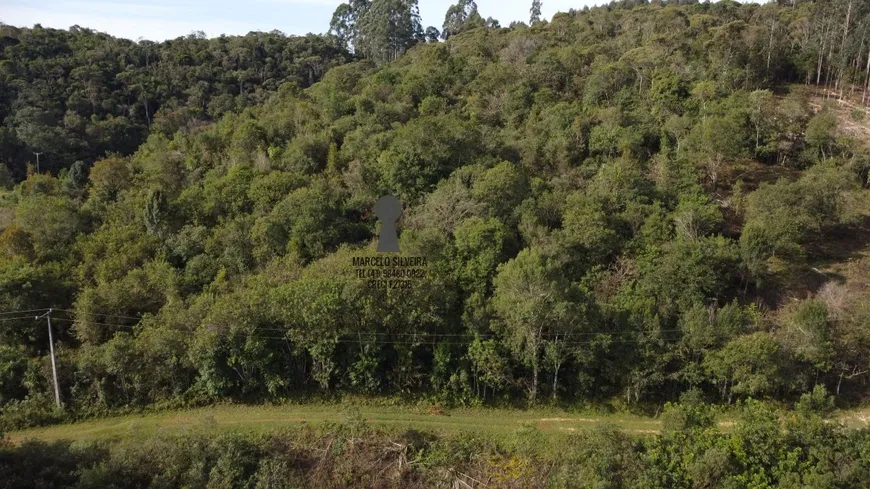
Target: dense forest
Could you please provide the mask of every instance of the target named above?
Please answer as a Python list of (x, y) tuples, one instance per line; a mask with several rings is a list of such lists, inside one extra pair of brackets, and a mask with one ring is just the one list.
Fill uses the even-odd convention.
[[(340, 6), (329, 35), (292, 38), (276, 33), (206, 39), (196, 35), (160, 43), (126, 41), (88, 30), (2, 27), (0, 38), (0, 158), (7, 168), (0, 206), (0, 419), (11, 428), (132, 408), (354, 394), (432, 399), (443, 404), (607, 403), (631, 408), (658, 407), (687, 393), (727, 405), (751, 398), (791, 402), (822, 387), (844, 406), (870, 394), (870, 306), (867, 289), (870, 210), (865, 92), (870, 64), (870, 4), (851, 0), (759, 4), (632, 2), (576, 11), (504, 27), (481, 17), (472, 1), (451, 7), (442, 30), (422, 29), (413, 1), (377, 0)], [(353, 258), (374, 255), (379, 230), (372, 206), (383, 194), (399, 197), (405, 209), (398, 223), (402, 256), (426, 258), (426, 276), (407, 289), (379, 288), (358, 277)], [(51, 309), (62, 408), (55, 410), (46, 319), (33, 320)]]
[(330, 68), (351, 60), (351, 55), (323, 36), (287, 37), (279, 32), (250, 34), (243, 37), (221, 37), (209, 40), (201, 33), (161, 43), (120, 39), (75, 26), (68, 31), (41, 28), (22, 29), (0, 24), (0, 154), (0, 159), (16, 181), (26, 177), (26, 163), (35, 161), (34, 153), (41, 153), (40, 171), (54, 173), (79, 161), (91, 163), (111, 153), (127, 156), (135, 152), (149, 134), (158, 132), (171, 136), (179, 130), (218, 119), (224, 114), (265, 102), (282, 84), (294, 84), (303, 89), (315, 82)]

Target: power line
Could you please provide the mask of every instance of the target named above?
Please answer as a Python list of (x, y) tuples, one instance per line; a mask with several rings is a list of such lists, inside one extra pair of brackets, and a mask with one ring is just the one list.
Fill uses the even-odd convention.
[(113, 317), (116, 318), (129, 319), (139, 321), (143, 319), (142, 317), (136, 317), (101, 313), (81, 312), (72, 310), (60, 309), (55, 308), (54, 311), (60, 311), (72, 314), (78, 316), (82, 315), (93, 316)]
[[(335, 343), (357, 344), (406, 345), (440, 344), (455, 345), (470, 345), (473, 341), (461, 341), (460, 338), (479, 339), (501, 338), (503, 336), (492, 333), (484, 333), (394, 332), (351, 332), (344, 335), (356, 335), (358, 338), (336, 338)], [(543, 333), (541, 338), (568, 338), (560, 342), (566, 345), (590, 345), (606, 341), (610, 343), (640, 343), (660, 340), (669, 342), (679, 340), (679, 336), (673, 337), (665, 336), (638, 338), (626, 338), (627, 334), (640, 336), (651, 333), (680, 333), (681, 329), (663, 329), (654, 331), (587, 331), (568, 334), (560, 333)], [(121, 329), (129, 332), (135, 330), (138, 325), (134, 325), (55, 317), (55, 321), (74, 323), (86, 322), (90, 324)], [(287, 336), (261, 336), (240, 331), (246, 338), (270, 340), (292, 340)], [(266, 331), (287, 333), (293, 331), (288, 328), (265, 328), (256, 328), (254, 332)], [(98, 313), (85, 313), (91, 316), (99, 316), (141, 320), (130, 316), (115, 315)], [(8, 321), (34, 318), (32, 316), (21, 316), (10, 318), (0, 317), (0, 321)], [(50, 310), (76, 314), (76, 311), (60, 309), (38, 309), (33, 311)], [(597, 338), (581, 340), (570, 339), (571, 338), (597, 335)], [(22, 313), (27, 311), (8, 311), (0, 314)], [(438, 338), (456, 339), (444, 341)], [(390, 339), (398, 336), (401, 339)]]
[[(388, 337), (401, 336), (423, 337), (480, 338), (498, 338), (502, 336), (492, 333), (471, 333), (407, 332), (351, 332), (346, 334), (369, 336), (384, 336)], [(652, 333), (671, 333), (682, 332), (682, 329), (661, 329), (649, 332), (637, 331), (584, 331), (567, 334), (563, 333), (543, 333), (541, 337), (589, 336), (613, 336)], [(99, 313), (84, 313), (90, 316), (114, 317), (141, 321), (143, 318), (139, 318), (128, 316)], [(120, 327), (125, 328), (134, 328), (136, 325), (126, 325), (114, 323), (99, 322), (83, 319), (91, 324)], [(290, 332), (290, 328), (282, 328), (260, 327), (257, 331)], [(57, 311), (62, 311), (76, 315), (76, 311), (61, 309), (53, 309)], [(72, 322), (78, 322), (78, 320), (55, 318), (57, 320)], [(277, 339), (274, 337), (261, 337), (265, 339)]]
[[(137, 325), (123, 325), (119, 324), (98, 322), (87, 320), (87, 324), (92, 324), (108, 326), (112, 326), (121, 328), (125, 328), (134, 329)], [(54, 319), (57, 321), (61, 321), (75, 323), (79, 323), (83, 321), (75, 319), (63, 318), (59, 318), (55, 317)]]
[[(337, 343), (397, 345), (412, 345), (431, 344), (435, 343), (453, 345), (470, 345), (472, 341), (437, 341), (441, 337), (456, 337), (456, 334), (423, 333), (398, 333), (394, 336), (413, 336), (415, 340), (405, 339), (397, 340), (374, 338), (363, 339), (369, 336), (390, 336), (390, 333), (374, 333), (347, 333), (347, 335), (360, 335), (362, 338), (340, 338), (333, 340)], [(600, 332), (601, 339), (585, 340), (564, 340), (560, 343), (567, 345), (589, 345), (606, 341), (610, 343), (639, 343), (658, 340), (671, 341), (679, 340), (679, 337), (635, 338), (627, 338), (621, 337), (613, 338), (614, 333)], [(292, 340), (287, 336), (263, 336), (240, 331), (247, 338), (269, 340)], [(133, 331), (137, 326), (87, 321), (91, 324), (120, 328)], [(77, 320), (65, 318), (55, 318), (55, 320), (75, 323)], [(620, 334), (642, 334), (642, 333), (627, 331)], [(663, 332), (677, 332), (681, 330), (659, 330)], [(487, 334), (488, 338), (496, 338), (499, 336), (492, 334)], [(258, 331), (270, 331), (266, 328), (259, 328)], [(551, 335), (541, 335), (545, 337), (553, 337), (558, 335)], [(574, 335), (561, 335), (557, 336), (570, 337)], [(289, 329), (280, 331), (289, 332)]]
[(0, 312), (0, 316), (5, 315), (13, 314), (28, 313), (46, 311), (50, 308), (41, 308), (39, 309), (23, 310)]
[(0, 318), (0, 321), (14, 321), (12, 320), (34, 319), (34, 315), (26, 315), (28, 316), (23, 316), (8, 318)]
[[(337, 343), (377, 344), (393, 344), (410, 345), (425, 344), (430, 343), (424, 341), (420, 342), (402, 341), (386, 341), (380, 340), (372, 341), (368, 341), (356, 339), (337, 339)], [(587, 345), (599, 343), (595, 341), (562, 341), (561, 344), (570, 345)], [(632, 339), (615, 339), (608, 341), (611, 343), (638, 343), (643, 342), (646, 340)], [(468, 345), (472, 342), (462, 341), (438, 341), (437, 344), (460, 345)], [(677, 338), (667, 339), (666, 337), (660, 339), (668, 341), (679, 339)], [(262, 339), (282, 339), (284, 338), (264, 337)]]
[[(348, 338), (340, 338), (332, 340), (336, 343), (362, 344), (366, 345), (375, 344), (404, 345), (412, 345), (435, 344), (435, 342), (427, 341), (433, 339), (421, 336), (419, 341), (397, 340), (393, 341), (387, 340), (368, 340)], [(662, 340), (670, 342), (679, 340), (680, 338), (633, 339), (622, 338), (612, 339), (608, 343), (639, 343), (656, 340)], [(292, 340), (288, 337), (245, 335), (246, 338), (269, 340)], [(561, 343), (567, 345), (589, 345), (598, 343), (598, 341), (562, 341)], [(460, 345), (468, 345), (472, 343), (468, 341), (438, 341), (437, 344)]]
[[(439, 333), (435, 332), (431, 333), (425, 332), (418, 333), (412, 332), (397, 332), (393, 333), (387, 332), (350, 332), (349, 334), (376, 335), (381, 336), (428, 336), (486, 338), (499, 337), (501, 336), (493, 333)], [(544, 333), (540, 336), (549, 337), (576, 336), (587, 336), (604, 335), (604, 336), (633, 334), (656, 333), (682, 332), (682, 329), (662, 329), (648, 332), (640, 331), (602, 331), (561, 333)], [(275, 328), (256, 328), (262, 331), (285, 332), (290, 329)]]
[[(428, 344), (469, 345), (473, 343), (472, 341), (446, 341), (437, 339), (447, 335), (431, 334), (419, 334), (414, 336), (414, 340), (406, 339), (400, 340), (349, 338), (340, 338), (333, 340), (337, 343), (392, 345), (419, 345)], [(675, 341), (681, 339), (677, 337), (637, 338), (614, 338), (608, 334), (601, 334), (601, 339), (579, 341), (575, 340), (564, 340), (560, 343), (567, 345), (590, 345), (606, 341), (610, 343), (639, 343), (658, 340)], [(130, 332), (135, 330), (137, 326), (88, 321), (88, 323), (97, 325), (118, 328)], [(241, 333), (247, 338), (269, 340), (291, 340), (290, 336), (263, 336)], [(79, 322), (73, 319), (55, 317), (53, 320), (74, 323)], [(497, 335), (488, 335), (487, 338), (497, 338)], [(362, 333), (363, 337), (373, 335), (369, 333)], [(551, 339), (554, 336), (543, 336)]]

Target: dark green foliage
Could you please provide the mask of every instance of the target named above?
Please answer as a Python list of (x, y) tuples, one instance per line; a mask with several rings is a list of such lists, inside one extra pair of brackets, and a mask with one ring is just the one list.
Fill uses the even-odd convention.
[(168, 205), (165, 197), (163, 193), (160, 189), (153, 189), (149, 195), (145, 211), (145, 225), (148, 231), (158, 236), (163, 235), (163, 229), (166, 224), (167, 219)]
[(88, 180), (88, 173), (85, 164), (79, 160), (74, 163), (70, 168), (68, 175), (68, 182), (70, 187), (75, 190), (80, 191), (84, 189)]
[(811, 392), (803, 394), (795, 407), (797, 412), (807, 415), (817, 414), (823, 416), (829, 415), (834, 410), (834, 398), (830, 396), (824, 386), (820, 385), (816, 385)]
[(180, 434), (145, 434), (99, 442), (25, 442), (18, 446), (0, 446), (0, 480), (5, 488), (69, 487), (73, 488), (248, 487), (260, 489), (347, 488), (371, 487), (421, 489), (457, 481), (488, 480), (491, 487), (556, 488), (746, 488), (863, 488), (870, 473), (865, 451), (870, 435), (866, 430), (849, 430), (811, 415), (798, 414), (780, 418), (776, 412), (755, 401), (742, 405), (734, 427), (726, 434), (710, 428), (704, 405), (692, 403), (668, 406), (667, 418), (681, 421), (661, 434), (633, 436), (609, 425), (551, 437), (533, 427), (518, 428), (514, 433), (498, 436), (468, 432), (455, 435), (405, 430), (386, 430), (370, 427), (357, 408), (347, 407), (344, 422), (259, 434), (219, 431), (207, 417)]
[(379, 63), (391, 61), (395, 59), (416, 43), (424, 40), (424, 32), (420, 22), (419, 11), (416, 0), (351, 0), (338, 6), (333, 15), (329, 30), (340, 46), (353, 49), (354, 53), (370, 58)]
[(449, 7), (446, 13), (441, 33), (441, 37), (445, 40), (466, 30), (476, 27), (480, 27), (484, 25), (484, 21), (478, 12), (475, 0), (460, 0), (459, 2)]
[[(274, 400), (308, 393), (422, 396), (446, 403), (590, 401), (661, 407), (687, 390), (726, 404), (758, 396), (791, 403), (822, 384), (844, 403), (867, 394), (868, 311), (859, 285), (818, 283), (836, 278), (817, 267), (862, 271), (858, 251), (866, 246), (867, 148), (846, 137), (837, 106), (821, 104), (810, 82), (839, 90), (861, 82), (868, 8), (856, 1), (846, 30), (846, 3), (804, 1), (796, 5), (623, 3), (501, 29), (466, 0), (449, 7), (439, 42), (424, 42), (415, 1), (359, 0), (338, 7), (328, 37), (255, 33), (207, 40), (195, 35), (161, 43), (133, 43), (78, 28), (65, 31), (0, 27), (0, 157), (13, 178), (0, 183), (0, 313), (55, 307), (57, 343), (63, 353), (65, 415), (88, 415), (116, 409), (235, 400)], [(35, 328), (29, 313), (0, 320), (0, 418), (17, 425), (28, 411), (41, 423), (53, 420), (44, 327)], [(379, 229), (372, 207), (383, 194), (399, 197), (404, 211), (397, 223), (403, 257), (426, 257), (426, 275), (406, 290), (372, 288), (352, 264), (355, 257), (374, 255)], [(676, 462), (701, 487), (748, 484), (726, 443), (700, 447), (697, 460)], [(634, 456), (560, 475), (566, 486), (606, 479), (637, 461)], [(672, 437), (704, 430), (704, 413), (668, 409)], [(610, 432), (593, 440), (614, 454), (629, 443)], [(262, 480), (275, 480), (291, 466), (269, 457)], [(214, 475), (226, 484), (238, 475), (220, 463)], [(39, 171), (26, 167), (32, 153), (42, 151)], [(686, 487), (652, 478), (645, 487)], [(367, 59), (352, 62), (344, 47)], [(246, 475), (262, 465), (245, 461)]]
[(541, 0), (533, 0), (530, 10), (530, 20), (529, 22), (531, 26), (541, 21), (541, 8), (542, 4)]
[(303, 87), (313, 84), (331, 67), (350, 60), (348, 55), (321, 36), (294, 37), (278, 33), (253, 33), (243, 37), (224, 37), (210, 40), (194, 35), (160, 43), (128, 41), (76, 26), (67, 31), (44, 28), (22, 29), (0, 25), (0, 38), (11, 41), (0, 45), (0, 120), (4, 126), (0, 135), (0, 162), (6, 163), (14, 176), (20, 179), (25, 175), (25, 163), (35, 162), (33, 152), (42, 152), (39, 169), (56, 172), (78, 160), (92, 162), (108, 153), (132, 154), (152, 129), (169, 135), (264, 100), (284, 83), (295, 83)]

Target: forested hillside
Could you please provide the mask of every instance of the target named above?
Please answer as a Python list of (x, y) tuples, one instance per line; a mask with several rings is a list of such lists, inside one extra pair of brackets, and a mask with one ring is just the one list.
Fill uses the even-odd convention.
[[(870, 356), (869, 258), (868, 123), (863, 98), (870, 46), (870, 6), (864, 2), (839, 0), (788, 4), (609, 5), (503, 29), (482, 21), (466, 3), (454, 9), (446, 42), (427, 42), (411, 31), (396, 51), (353, 51), (380, 55), (352, 60), (342, 46), (348, 39), (252, 34), (245, 37), (131, 43), (86, 31), (20, 30), (4, 27), (0, 60), (3, 123), (0, 156), (14, 177), (0, 200), (0, 409), (9, 425), (45, 422), (54, 417), (46, 324), (32, 318), (51, 307), (65, 415), (86, 415), (129, 406), (202, 404), (222, 400), (276, 400), (313, 393), (424, 396), (443, 403), (607, 402), (656, 407), (685, 393), (725, 404), (749, 397), (791, 401), (821, 385), (844, 405), (867, 397)], [(405, 203), (398, 225), (403, 256), (426, 258), (427, 276), (408, 289), (380, 289), (359, 278), (352, 258), (376, 255), (375, 200), (389, 193)], [(34, 150), (48, 163), (22, 173)]]
[(67, 31), (42, 28), (22, 29), (0, 24), (0, 157), (17, 181), (26, 175), (25, 163), (35, 161), (34, 152), (42, 153), (40, 170), (54, 174), (78, 161), (89, 163), (110, 153), (131, 155), (152, 131), (172, 136), (178, 129), (218, 119), (224, 114), (263, 102), (284, 83), (295, 83), (300, 87), (307, 87), (319, 79), (331, 67), (348, 61), (351, 57), (333, 42), (322, 36), (288, 37), (279, 32), (250, 34), (243, 37), (221, 37), (209, 40), (200, 33), (160, 43), (119, 39), (76, 26)]

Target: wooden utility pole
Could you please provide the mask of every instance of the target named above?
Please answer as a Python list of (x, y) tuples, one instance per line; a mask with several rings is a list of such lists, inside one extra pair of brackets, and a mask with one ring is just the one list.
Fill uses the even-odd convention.
[(37, 320), (45, 317), (47, 321), (50, 350), (54, 390), (56, 406), (59, 408), (61, 407), (58, 378), (57, 373), (55, 353), (53, 342), (53, 336), (50, 318), (52, 310), (51, 307), (46, 313), (41, 316), (36, 317)]

